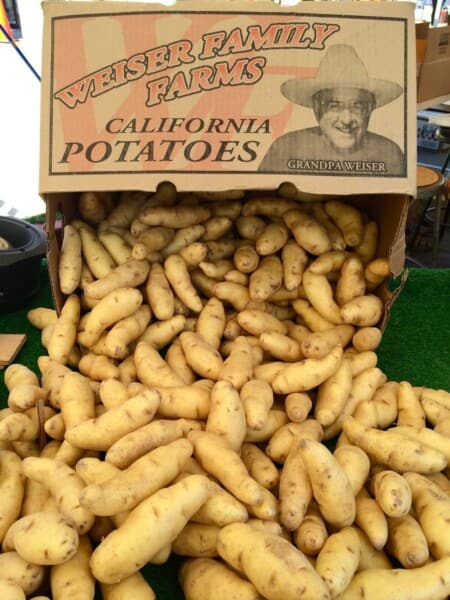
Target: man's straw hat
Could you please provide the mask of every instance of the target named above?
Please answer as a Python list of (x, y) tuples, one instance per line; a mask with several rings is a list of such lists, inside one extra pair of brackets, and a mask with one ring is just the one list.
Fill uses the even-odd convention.
[(402, 87), (397, 83), (391, 81), (369, 77), (366, 67), (352, 46), (344, 44), (337, 44), (330, 47), (321, 61), (315, 78), (307, 79), (295, 78), (284, 82), (281, 86), (281, 92), (290, 101), (308, 107), (313, 107), (313, 96), (317, 91), (339, 87), (348, 87), (366, 90), (372, 93), (375, 99), (375, 107), (380, 107), (399, 97), (402, 92)]

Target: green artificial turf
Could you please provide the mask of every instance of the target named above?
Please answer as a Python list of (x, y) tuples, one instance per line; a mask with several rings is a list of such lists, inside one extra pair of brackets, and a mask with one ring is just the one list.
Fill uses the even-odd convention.
[[(450, 270), (411, 269), (403, 290), (393, 306), (388, 324), (383, 336), (382, 343), (377, 351), (379, 358), (378, 366), (385, 372), (389, 380), (399, 381), (406, 380), (415, 385), (422, 385), (450, 390)], [(26, 365), (39, 374), (37, 367), (37, 358), (46, 352), (40, 342), (40, 333), (27, 322), (26, 314), (31, 307), (41, 306), (52, 307), (52, 299), (48, 282), (47, 266), (45, 259), (42, 264), (41, 283), (40, 291), (29, 306), (0, 314), (0, 333), (25, 333), (28, 339), (15, 361)], [(147, 565), (142, 572), (152, 587), (159, 600), (183, 600), (184, 596), (178, 583), (178, 570), (183, 558), (174, 555), (163, 565)], [(0, 406), (7, 406), (7, 392), (3, 382), (3, 376), (0, 370)]]
[(391, 381), (408, 381), (414, 385), (450, 390), (450, 269), (411, 269), (404, 288), (392, 308), (391, 314), (380, 346), (377, 350), (379, 366)]

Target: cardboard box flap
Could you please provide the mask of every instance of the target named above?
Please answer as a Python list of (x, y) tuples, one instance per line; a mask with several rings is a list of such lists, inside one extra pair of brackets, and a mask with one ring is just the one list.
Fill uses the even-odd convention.
[[(41, 157), (40, 190), (42, 194), (61, 191), (155, 189), (162, 180), (171, 180), (182, 190), (218, 190), (232, 188), (272, 189), (286, 180), (308, 193), (414, 193), (416, 184), (415, 57), (413, 7), (411, 3), (300, 3), (290, 7), (248, 0), (210, 3), (205, 0), (189, 0), (171, 5), (107, 1), (84, 2), (44, 2), (44, 38), (42, 76)], [(336, 128), (331, 122), (340, 113), (350, 113), (353, 125)]]
[(422, 103), (450, 95), (450, 25), (434, 27), (429, 27), (428, 23), (416, 24), (416, 49), (417, 65), (416, 69), (417, 83), (417, 99), (418, 103)]
[(433, 27), (428, 27), (428, 33), (426, 37), (426, 45), (425, 62), (432, 62), (437, 60), (450, 59), (450, 25), (445, 26)]

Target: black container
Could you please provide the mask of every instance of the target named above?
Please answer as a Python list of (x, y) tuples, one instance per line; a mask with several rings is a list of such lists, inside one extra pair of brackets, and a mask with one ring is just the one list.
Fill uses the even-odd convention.
[(46, 255), (47, 239), (45, 231), (17, 218), (0, 216), (0, 236), (9, 242), (10, 248), (0, 250), (0, 311), (13, 310), (24, 305), (38, 292), (40, 285), (40, 271), (41, 259)]

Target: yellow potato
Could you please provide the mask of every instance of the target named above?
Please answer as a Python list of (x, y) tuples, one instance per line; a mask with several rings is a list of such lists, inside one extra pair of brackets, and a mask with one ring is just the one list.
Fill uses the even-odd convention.
[(156, 389), (145, 389), (132, 396), (122, 404), (105, 412), (95, 419), (88, 419), (67, 430), (65, 434), (65, 439), (74, 446), (90, 450), (108, 450), (110, 446), (124, 435), (150, 422), (158, 409), (160, 400), (160, 394)]
[(267, 331), (270, 332), (275, 332), (283, 334), (287, 334), (287, 329), (285, 324), (274, 316), (269, 314), (262, 310), (256, 309), (246, 309), (240, 311), (237, 315), (237, 320), (240, 326), (246, 331), (254, 336), (258, 336)]
[(426, 424), (425, 413), (420, 402), (418, 395), (417, 395), (409, 382), (404, 381), (399, 383), (397, 394), (397, 404), (398, 408), (397, 425), (402, 426), (410, 426), (418, 428), (424, 428)]
[(375, 498), (385, 514), (390, 517), (400, 517), (404, 516), (410, 512), (412, 501), (411, 491), (407, 482), (404, 477), (394, 471), (386, 470), (382, 470), (372, 477), (371, 482), (371, 487)]
[(301, 423), (307, 419), (312, 407), (312, 401), (309, 395), (303, 392), (299, 392), (286, 395), (284, 404), (286, 413), (291, 421)]
[(174, 297), (165, 273), (164, 269), (160, 263), (154, 262), (151, 266), (145, 288), (149, 304), (157, 319), (164, 320), (171, 318), (174, 313)]
[(326, 276), (315, 274), (308, 269), (306, 269), (303, 275), (302, 284), (307, 299), (319, 314), (328, 321), (334, 324), (338, 324), (342, 323), (342, 318), (340, 309), (334, 298), (333, 290)]
[(406, 569), (416, 568), (426, 564), (429, 558), (429, 550), (427, 541), (423, 532), (418, 522), (409, 513), (401, 517), (387, 517), (388, 525), (389, 535), (386, 547), (390, 554)]
[(180, 568), (179, 575), (180, 583), (186, 600), (209, 600), (213, 598), (216, 600), (229, 600), (233, 598), (239, 598), (239, 600), (260, 600), (261, 597), (253, 584), (239, 575), (233, 570), (223, 563), (211, 558), (196, 558), (185, 561)]
[(316, 219), (300, 209), (294, 208), (283, 213), (282, 217), (287, 227), (291, 230), (296, 242), (306, 251), (311, 254), (317, 256), (331, 250), (331, 242), (326, 228)]
[(180, 341), (177, 336), (166, 350), (165, 359), (170, 368), (183, 380), (184, 384), (188, 385), (194, 382), (197, 378), (196, 374), (188, 364)]
[(132, 598), (134, 600), (156, 600), (156, 596), (151, 587), (142, 574), (139, 572), (124, 579), (118, 583), (110, 584), (101, 583), (100, 586), (103, 600), (128, 600)]
[(257, 237), (255, 241), (255, 248), (259, 256), (266, 256), (274, 254), (283, 248), (288, 239), (290, 232), (284, 223), (280, 221), (276, 221), (268, 224), (262, 232)]
[(225, 326), (225, 312), (223, 304), (218, 298), (210, 298), (199, 314), (196, 327), (196, 333), (215, 349), (219, 349)]
[(79, 500), (81, 505), (96, 515), (109, 516), (134, 508), (137, 504), (168, 484), (179, 474), (185, 461), (192, 453), (192, 445), (187, 439), (179, 439), (152, 450), (138, 459), (125, 469), (104, 483), (89, 485), (82, 490), (79, 496)]
[(162, 357), (156, 349), (144, 341), (139, 341), (136, 346), (134, 353), (134, 361), (137, 377), (142, 383), (148, 386), (160, 386), (164, 387), (179, 386), (184, 384), (183, 380), (175, 372)]
[(313, 496), (311, 483), (306, 468), (298, 442), (293, 442), (282, 468), (279, 478), (279, 490), (278, 494), (280, 502), (280, 523), (289, 531), (294, 531), (301, 525)]
[(396, 434), (394, 430), (388, 431), (383, 431), (363, 426), (351, 417), (346, 417), (343, 423), (343, 429), (350, 442), (360, 447), (373, 459), (380, 464), (387, 466), (391, 469), (401, 473), (412, 470), (418, 473), (426, 474), (441, 471), (447, 465), (447, 460), (442, 453), (416, 441), (406, 438), (400, 434)]
[(255, 504), (247, 505), (249, 516), (257, 518), (261, 520), (278, 521), (279, 505), (278, 499), (273, 493), (263, 486), (260, 486), (260, 490), (262, 501)]
[[(330, 597), (323, 580), (319, 577), (303, 554), (289, 542), (279, 536), (258, 531), (243, 523), (236, 523), (223, 528), (218, 535), (218, 552), (224, 560), (239, 572), (243, 572), (246, 576), (255, 586), (260, 594), (269, 600), (280, 598), (291, 600), (302, 598), (309, 598), (317, 600), (324, 600)], [(301, 587), (299, 591), (299, 581), (301, 581)]]
[(310, 213), (326, 230), (330, 240), (332, 250), (336, 250), (340, 251), (346, 249), (346, 243), (341, 231), (339, 229), (330, 218), (324, 208), (324, 204), (321, 202), (312, 202), (308, 207)]
[(139, 308), (142, 303), (143, 299), (141, 292), (137, 289), (126, 287), (122, 287), (114, 290), (103, 297), (100, 301), (88, 314), (84, 326), (84, 330), (78, 333), (78, 342), (88, 347), (93, 345), (100, 337), (105, 330), (124, 318), (132, 314)]
[(74, 469), (63, 463), (54, 459), (45, 457), (29, 457), (23, 460), (23, 471), (26, 476), (46, 486), (57, 504), (59, 510), (64, 517), (72, 521), (80, 535), (88, 532), (92, 526), (94, 521), (94, 515), (88, 510), (79, 504), (79, 496), (85, 486), (83, 481), (79, 478)]
[(376, 289), (381, 283), (389, 277), (390, 273), (389, 258), (378, 258), (371, 261), (366, 265), (365, 272), (366, 286), (368, 291), (372, 291)]
[(163, 446), (172, 442), (182, 437), (191, 429), (200, 428), (200, 423), (183, 419), (172, 420), (158, 419), (123, 436), (109, 448), (105, 456), (106, 461), (121, 469), (125, 469), (142, 456), (159, 446)]
[(352, 341), (353, 345), (356, 350), (360, 352), (367, 351), (374, 351), (379, 346), (382, 337), (382, 333), (380, 329), (376, 327), (360, 327), (353, 336)]
[(81, 244), (81, 240), (80, 235), (76, 228), (69, 224), (64, 226), (63, 235), (63, 240), (58, 265), (58, 269), (59, 287), (63, 294), (68, 295), (72, 294), (77, 288), (80, 282), (82, 265)]
[(369, 475), (370, 469), (370, 460), (366, 453), (360, 448), (354, 445), (346, 444), (335, 449), (333, 455), (346, 473), (352, 487), (355, 498), (365, 483)]
[(313, 419), (308, 419), (300, 423), (287, 422), (286, 424), (279, 425), (277, 430), (272, 435), (265, 449), (266, 454), (274, 461), (280, 464), (284, 463), (295, 440), (310, 439), (320, 442), (322, 438), (323, 431), (319, 423)]
[(292, 302), (292, 306), (309, 330), (315, 332), (328, 330), (334, 326), (334, 324), (321, 315), (308, 301), (303, 298), (300, 298)]
[(124, 233), (107, 229), (101, 232), (98, 228), (97, 234), (99, 240), (113, 259), (117, 265), (125, 263), (132, 258), (132, 249), (124, 237)]
[(25, 479), (20, 458), (13, 451), (3, 450), (0, 453), (0, 496), (2, 499), (0, 506), (0, 543), (2, 542), (8, 529), (20, 515), (22, 502), (24, 496), (25, 484)]
[(170, 255), (175, 254), (190, 244), (195, 242), (201, 238), (205, 232), (205, 226), (202, 224), (197, 224), (177, 229), (174, 237), (172, 240), (161, 252), (164, 258)]
[(356, 572), (359, 564), (360, 556), (360, 544), (358, 536), (352, 527), (345, 527), (338, 532), (333, 534), (328, 537), (318, 555), (315, 564), (315, 569), (322, 578), (329, 589), (332, 598), (336, 598), (348, 587)]
[(242, 215), (246, 216), (259, 215), (275, 218), (282, 217), (287, 210), (296, 208), (299, 206), (297, 202), (292, 199), (268, 197), (260, 196), (262, 197), (253, 198), (246, 201), (242, 208)]
[(293, 240), (288, 240), (283, 247), (282, 250), (283, 282), (287, 291), (297, 290), (301, 283), (304, 271), (308, 261), (308, 256), (303, 248)]
[(203, 307), (201, 300), (191, 280), (187, 264), (183, 258), (179, 255), (174, 254), (167, 257), (164, 262), (164, 269), (166, 277), (170, 284), (174, 292), (183, 303), (191, 310), (196, 313), (200, 312)]
[(448, 533), (448, 525), (450, 517), (450, 498), (440, 489), (438, 485), (418, 473), (408, 472), (404, 476), (412, 492), (413, 505), (416, 513), (418, 521), (424, 533), (427, 540), (430, 552), (435, 559), (439, 559), (450, 555), (450, 536)]
[(289, 364), (281, 369), (275, 376), (272, 382), (272, 386), (275, 393), (284, 394), (295, 392), (307, 391), (319, 385), (335, 373), (341, 364), (343, 353), (342, 346), (337, 346), (321, 359), (306, 359), (302, 361)]
[(302, 522), (293, 535), (295, 545), (308, 557), (315, 557), (319, 553), (325, 542), (328, 536), (326, 525), (321, 515), (316, 503), (312, 501), (309, 506)]
[(188, 523), (175, 539), (172, 545), (172, 549), (174, 553), (182, 556), (202, 558), (203, 557), (214, 557), (218, 555), (217, 550), (217, 536), (220, 529), (217, 525), (212, 525), (197, 523)]
[(215, 383), (211, 392), (209, 413), (206, 422), (205, 430), (210, 433), (217, 435), (226, 440), (229, 447), (237, 452), (239, 452), (246, 433), (246, 429), (247, 425), (245, 415), (244, 407), (237, 390), (230, 381), (221, 379)]
[(368, 569), (392, 569), (392, 565), (385, 551), (383, 550), (378, 550), (374, 547), (365, 533), (357, 526), (352, 526), (359, 538), (360, 546), (360, 562), (358, 568), (358, 572), (364, 571)]
[(352, 524), (355, 518), (356, 509), (352, 486), (345, 472), (332, 454), (324, 445), (317, 441), (303, 438), (300, 442), (299, 447), (311, 484), (314, 497), (325, 520), (334, 527), (341, 528)]
[(382, 429), (386, 428), (396, 420), (398, 411), (397, 402), (398, 383), (394, 382), (387, 382), (377, 389), (373, 397), (372, 401), (376, 408), (377, 416), (377, 426)]
[(226, 441), (219, 436), (208, 432), (200, 431), (192, 431), (187, 434), (188, 439), (194, 444), (194, 454), (201, 465), (208, 473), (214, 477), (241, 502), (251, 505), (262, 502), (262, 486), (253, 479), (249, 474), (245, 465), (239, 455), (229, 447)]
[(374, 221), (369, 221), (363, 225), (362, 238), (360, 243), (354, 249), (354, 250), (364, 263), (367, 263), (375, 258), (378, 244), (378, 224)]
[(69, 560), (61, 564), (53, 565), (50, 571), (50, 583), (53, 600), (64, 600), (79, 597), (93, 598), (95, 594), (95, 581), (91, 573), (89, 565), (90, 557), (92, 553), (92, 546), (87, 536), (80, 536), (79, 543), (77, 551)]
[[(144, 341), (157, 350), (160, 350), (170, 344), (175, 339), (177, 335), (185, 329), (186, 323), (186, 317), (180, 314), (176, 314), (173, 316), (165, 320), (153, 322), (148, 326), (148, 319), (146, 319), (147, 324), (140, 332), (139, 341)], [(106, 342), (107, 350), (109, 349), (108, 342), (110, 342), (110, 338), (114, 336), (114, 332), (121, 322), (117, 323), (109, 333)], [(127, 326), (122, 327), (122, 333), (126, 334), (127, 330)]]
[(230, 351), (224, 362), (219, 376), (221, 380), (229, 382), (236, 390), (240, 390), (251, 378), (253, 373), (254, 359), (254, 354), (247, 336), (238, 336), (230, 343)]
[(228, 217), (219, 215), (212, 217), (203, 223), (205, 228), (205, 232), (202, 237), (202, 241), (208, 241), (217, 240), (223, 238), (229, 232), (233, 225), (232, 219)]
[(394, 569), (390, 570), (378, 569), (370, 569), (356, 575), (346, 590), (340, 595), (340, 600), (377, 600), (381, 597), (393, 600), (429, 600), (433, 599), (440, 600), (445, 600), (450, 592), (450, 556), (415, 569)]
[[(42, 330), (49, 325), (54, 325), (58, 317), (56, 310), (54, 309), (43, 307), (39, 307), (31, 309), (27, 312), (27, 318), (30, 323), (35, 327)], [(8, 369), (14, 365), (10, 365), (5, 371), (5, 376)]]
[(314, 417), (323, 427), (327, 427), (334, 423), (341, 413), (352, 389), (352, 373), (350, 363), (348, 359), (344, 358), (336, 371), (318, 386), (318, 392), (314, 409)]
[(353, 299), (342, 306), (340, 313), (343, 321), (349, 324), (356, 325), (360, 327), (369, 327), (376, 326), (379, 322), (383, 314), (384, 308), (383, 302), (376, 296), (372, 294), (368, 294), (353, 298)]
[(242, 444), (241, 451), (241, 457), (251, 477), (252, 477), (265, 488), (271, 489), (278, 483), (279, 477), (279, 473), (275, 465), (270, 459), (257, 445), (246, 442)]
[[(95, 277), (95, 278), (100, 279), (108, 274), (115, 269), (116, 264), (112, 257), (100, 241), (95, 232), (83, 226), (78, 229), (81, 240), (81, 248), (83, 257), (89, 269)], [(73, 221), (71, 225), (75, 225)]]
[[(238, 522), (247, 522), (248, 518), (248, 512), (244, 504), (235, 498), (232, 494), (228, 492), (220, 485), (211, 480), (212, 490), (211, 495), (199, 509), (191, 516), (191, 521), (197, 523), (222, 527), (231, 523)], [(192, 473), (207, 474), (197, 462), (198, 467)], [(189, 472), (185, 471), (177, 478), (179, 481), (182, 476), (186, 476)]]
[(244, 215), (238, 217), (234, 223), (236, 229), (238, 233), (241, 238), (250, 240), (254, 241), (258, 236), (264, 229), (267, 223), (262, 218), (255, 216), (250, 215), (248, 216), (242, 216)]
[(261, 346), (265, 351), (270, 353), (275, 359), (282, 360), (288, 362), (293, 362), (298, 361), (304, 358), (304, 356), (299, 343), (288, 336), (274, 331), (266, 331), (261, 334), (259, 339)]
[(147, 225), (154, 226), (160, 225), (179, 229), (195, 225), (207, 220), (211, 215), (211, 211), (205, 206), (179, 205), (177, 206), (169, 206), (147, 207), (140, 210), (138, 217), (140, 221)]
[(137, 287), (146, 281), (149, 271), (150, 266), (147, 260), (142, 260), (130, 259), (130, 260), (117, 266), (107, 275), (87, 285), (83, 291), (92, 298), (100, 300), (113, 291), (119, 288), (128, 287), (132, 288)]
[(108, 378), (117, 378), (119, 375), (119, 370), (114, 360), (104, 355), (99, 355), (92, 352), (83, 355), (80, 360), (78, 366), (80, 373), (91, 379), (99, 382)]
[(48, 352), (50, 359), (54, 360), (63, 364), (67, 363), (71, 352), (75, 343), (77, 335), (77, 328), (80, 316), (80, 304), (79, 297), (72, 293), (64, 302), (60, 315), (53, 326), (50, 338), (48, 342)]
[(39, 386), (23, 383), (25, 384), (20, 384), (12, 388), (8, 396), (8, 407), (15, 412), (25, 411), (35, 406), (38, 401), (46, 402), (48, 394), (48, 392)]
[(257, 302), (264, 302), (276, 291), (281, 287), (283, 279), (283, 270), (280, 258), (276, 255), (269, 255), (262, 258), (257, 268), (251, 273), (248, 288), (250, 299)]
[(149, 227), (138, 220), (135, 220), (131, 225), (130, 230), (136, 241), (135, 242), (132, 248), (132, 255), (134, 259), (143, 259), (155, 252), (157, 252), (165, 248), (172, 240), (175, 234), (175, 230), (169, 227), (159, 226)]
[(355, 522), (366, 535), (372, 545), (375, 549), (380, 550), (384, 547), (388, 538), (388, 525), (386, 516), (374, 498), (372, 498), (364, 487), (363, 487), (356, 497), (356, 509)]
[[(45, 575), (45, 571), (43, 566), (32, 564), (26, 561), (15, 551), (0, 553), (0, 567), (1, 579), (7, 581), (17, 584), (28, 597), (32, 594), (40, 587), (44, 580)], [(0, 596), (3, 600), (9, 596), (2, 595), (0, 591)]]
[(340, 345), (345, 348), (351, 340), (355, 330), (353, 326), (346, 324), (343, 324), (334, 326), (327, 330), (306, 334), (304, 339), (301, 344), (301, 351), (306, 358), (321, 358), (330, 352), (335, 346)]
[(340, 307), (356, 298), (365, 295), (366, 287), (364, 276), (364, 269), (362, 261), (357, 256), (350, 256), (345, 261), (342, 267), (336, 286), (336, 300)]
[(339, 200), (332, 200), (325, 202), (324, 207), (326, 212), (342, 233), (346, 244), (351, 247), (356, 247), (362, 242), (363, 226), (362, 214), (357, 207), (354, 207), (349, 204)]
[(3, 541), (3, 552), (16, 551), (23, 560), (35, 565), (51, 565), (63, 563), (68, 560), (76, 553), (79, 542), (78, 532), (72, 520), (66, 519), (57, 512), (37, 512), (21, 518), (13, 523), (9, 529)]
[(418, 441), (437, 450), (446, 456), (447, 460), (450, 461), (450, 440), (448, 436), (440, 434), (436, 429), (434, 430), (428, 428), (422, 427), (419, 428), (410, 426), (397, 426), (392, 430), (410, 439)]
[(242, 245), (235, 250), (233, 257), (233, 262), (235, 266), (238, 271), (245, 274), (249, 274), (256, 270), (259, 264), (260, 260), (260, 256), (254, 246), (250, 245)]
[(191, 475), (180, 482), (160, 490), (142, 502), (133, 510), (119, 528), (108, 535), (93, 552), (91, 559), (91, 567), (94, 577), (102, 583), (116, 583), (135, 573), (147, 563), (156, 553), (173, 541), (184, 527), (189, 519), (211, 494), (212, 488), (208, 479), (202, 475)]
[(4, 579), (3, 576), (0, 579), (0, 593), (1, 597), (5, 600), (26, 600), (25, 594), (21, 586), (14, 582), (10, 580)]
[(183, 331), (179, 337), (187, 363), (200, 377), (215, 380), (219, 379), (221, 373), (223, 368), (223, 360), (218, 350), (209, 345), (199, 334), (189, 331)]
[(193, 385), (185, 385), (155, 388), (160, 393), (160, 405), (158, 411), (160, 416), (168, 418), (206, 419), (209, 413), (211, 391), (214, 384), (213, 380), (204, 379), (195, 381)]
[(248, 427), (253, 429), (260, 430), (266, 425), (269, 417), (269, 412), (273, 404), (273, 392), (271, 387), (267, 382), (260, 379), (252, 379), (245, 383), (241, 389), (240, 394), (246, 417)]

